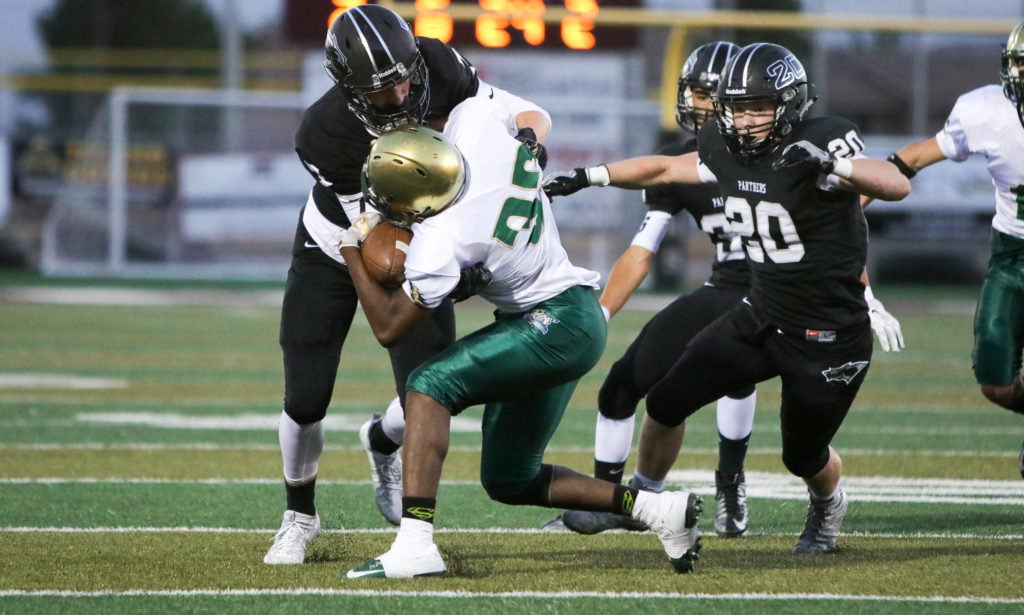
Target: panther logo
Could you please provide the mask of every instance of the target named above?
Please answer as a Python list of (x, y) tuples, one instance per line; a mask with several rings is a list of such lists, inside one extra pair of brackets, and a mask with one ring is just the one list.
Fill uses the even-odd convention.
[(555, 324), (560, 322), (560, 320), (543, 310), (535, 310), (523, 316), (527, 321), (544, 335), (548, 333), (550, 325)]
[(841, 366), (829, 368), (821, 372), (827, 382), (842, 382), (848, 385), (869, 365), (869, 361), (851, 361)]

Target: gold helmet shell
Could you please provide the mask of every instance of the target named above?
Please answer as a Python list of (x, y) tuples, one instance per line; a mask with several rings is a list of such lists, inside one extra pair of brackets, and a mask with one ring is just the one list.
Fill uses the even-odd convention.
[(461, 197), (468, 183), (467, 165), (460, 151), (439, 132), (422, 126), (409, 126), (382, 134), (373, 144), (363, 170), (362, 182), (364, 195), (389, 221), (405, 227), (441, 212)]
[(1024, 61), (1024, 21), (1021, 21), (1011, 32), (1007, 40), (1006, 46), (1002, 53), (1002, 64), (1000, 74), (1000, 79), (1004, 94), (1018, 109), (1018, 116), (1024, 126), (1024, 81), (1022, 81), (1021, 66)]

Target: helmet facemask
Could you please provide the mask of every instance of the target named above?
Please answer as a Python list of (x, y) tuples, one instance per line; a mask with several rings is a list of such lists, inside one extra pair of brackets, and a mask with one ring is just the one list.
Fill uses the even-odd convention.
[[(400, 64), (396, 65), (400, 69), (396, 74), (406, 75), (403, 79), (389, 80), (382, 88), (366, 89), (343, 86), (349, 99), (348, 107), (371, 133), (375, 136), (406, 126), (413, 126), (422, 124), (429, 106), (429, 84), (426, 73), (425, 64), (422, 57), (417, 57), (413, 67), (407, 70)], [(374, 106), (370, 100), (369, 95), (399, 86), (408, 79), (409, 91), (401, 105), (383, 108)]]
[(1024, 62), (1024, 22), (1020, 22), (1010, 34), (1006, 46), (1001, 55), (1001, 63), (1000, 80), (1004, 94), (1016, 107), (1020, 122), (1024, 127), (1024, 81), (1022, 81), (1021, 66)]
[(769, 120), (740, 128), (735, 125), (734, 108), (737, 104), (759, 102), (767, 102), (774, 99), (756, 99), (754, 100), (740, 100), (723, 102), (716, 99), (715, 107), (719, 122), (720, 131), (724, 135), (730, 152), (746, 161), (753, 161), (773, 151), (780, 142), (783, 136), (791, 131), (792, 125), (785, 121), (785, 105), (777, 105)]
[(680, 83), (677, 95), (676, 116), (675, 114), (677, 124), (684, 129), (693, 132), (697, 132), (704, 122), (715, 115), (714, 108), (704, 109), (699, 109), (695, 106), (693, 101), (695, 89), (701, 89), (710, 94), (713, 90), (706, 89)]

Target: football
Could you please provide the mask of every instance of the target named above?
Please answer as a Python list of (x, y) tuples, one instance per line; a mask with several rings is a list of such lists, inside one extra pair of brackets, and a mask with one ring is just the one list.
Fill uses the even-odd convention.
[(387, 221), (381, 221), (371, 231), (362, 243), (361, 250), (363, 262), (369, 274), (377, 283), (386, 288), (396, 288), (405, 281), (404, 266), (406, 258), (413, 235), (410, 230), (397, 226)]

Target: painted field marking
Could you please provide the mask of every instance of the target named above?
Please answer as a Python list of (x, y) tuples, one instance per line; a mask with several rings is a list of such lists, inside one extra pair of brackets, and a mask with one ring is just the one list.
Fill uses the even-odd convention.
[(226, 590), (133, 590), (121, 591), (109, 590), (87, 591), (37, 590), (0, 590), (0, 597), (129, 597), (152, 596), (166, 597), (219, 596), (300, 596), (304, 595), (384, 597), (422, 597), (455, 599), (508, 598), (578, 599), (583, 598), (614, 599), (679, 599), (784, 601), (793, 600), (840, 600), (854, 602), (911, 602), (934, 603), (947, 602), (969, 604), (1024, 604), (1024, 599), (977, 596), (895, 596), (816, 593), (729, 593), (722, 594), (661, 592), (567, 592), (512, 591), (506, 592), (436, 591), (350, 590), (318, 588), (261, 589), (260, 588)]
[[(97, 442), (80, 442), (76, 443), (0, 443), (0, 450), (91, 450), (98, 451), (139, 450), (143, 451), (192, 450), (212, 451), (216, 450), (235, 451), (243, 450), (262, 451), (279, 451), (279, 446), (271, 444), (236, 444), (209, 442), (175, 443), (119, 442), (104, 443)], [(994, 458), (1017, 458), (1020, 451), (964, 450), (896, 450), (843, 448), (841, 452), (845, 455), (869, 456), (973, 458), (979, 457)], [(588, 446), (551, 446), (546, 449), (546, 453), (592, 453), (593, 448)], [(363, 451), (361, 445), (355, 444), (350, 445), (326, 444), (323, 451)], [(748, 454), (769, 455), (781, 455), (781, 447), (758, 447), (748, 449)], [(684, 448), (681, 454), (706, 455), (718, 455), (718, 447), (710, 448)], [(459, 445), (450, 447), (449, 452), (470, 453), (480, 453), (480, 446)], [(357, 431), (357, 429), (334, 429), (338, 431)]]
[(115, 378), (85, 377), (56, 373), (18, 373), (0, 372), (0, 389), (63, 389), (86, 390), (123, 389), (128, 387), (128, 383), (125, 379)]
[[(277, 431), (281, 413), (269, 414), (196, 415), (192, 414), (145, 412), (83, 412), (75, 415), (75, 420), (80, 422), (125, 425), (140, 425), (159, 428), (206, 430), (256, 430)], [(326, 416), (323, 422), (324, 429), (357, 432), (369, 417), (360, 415), (342, 414)], [(481, 428), (481, 420), (453, 416), (450, 429), (455, 432), (479, 432)]]
[[(264, 534), (273, 535), (280, 528), (236, 528), (193, 526), (156, 527), (147, 526), (59, 527), (6, 526), (0, 528), (0, 533), (28, 534), (45, 533), (89, 534), (175, 533), (190, 534)], [(861, 538), (884, 539), (1006, 540), (1024, 540), (1024, 534), (926, 533), (922, 532), (904, 533), (882, 532), (844, 531), (842, 535)], [(438, 527), (433, 531), (437, 534), (475, 534), (524, 535), (571, 534), (569, 529), (513, 528), (492, 526), (487, 528), (452, 528)], [(393, 527), (381, 528), (322, 528), (322, 534), (353, 535), (395, 534), (398, 530)], [(760, 530), (748, 530), (744, 535), (751, 537), (797, 537), (800, 532), (771, 532)], [(608, 534), (620, 534), (633, 533), (620, 529), (614, 529), (603, 533)]]
[[(842, 483), (851, 502), (880, 502), (1009, 505), (1024, 506), (1024, 481), (1002, 481), (990, 480), (851, 476), (843, 478)], [(87, 477), (66, 478), (62, 477), (0, 477), (0, 484), (22, 485), (37, 484), (52, 485), (117, 484), (160, 485), (279, 485), (280, 478), (210, 478), (194, 479)], [(787, 474), (763, 472), (747, 472), (748, 498), (784, 500), (807, 500), (807, 490), (802, 480)], [(703, 496), (714, 496), (713, 472), (705, 470), (670, 471), (666, 479), (669, 484), (683, 486)], [(356, 486), (372, 484), (369, 480), (325, 480), (317, 481), (320, 486)], [(479, 487), (478, 481), (445, 481), (441, 485)]]

